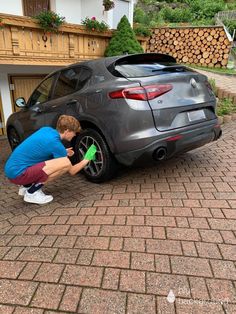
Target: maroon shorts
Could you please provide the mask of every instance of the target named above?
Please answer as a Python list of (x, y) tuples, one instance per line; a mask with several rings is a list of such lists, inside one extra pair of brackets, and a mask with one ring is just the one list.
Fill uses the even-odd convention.
[(33, 183), (43, 183), (48, 179), (48, 175), (42, 170), (45, 165), (45, 162), (41, 162), (41, 163), (36, 164), (28, 168), (20, 175), (13, 179), (9, 179), (12, 183), (20, 185), (25, 185)]

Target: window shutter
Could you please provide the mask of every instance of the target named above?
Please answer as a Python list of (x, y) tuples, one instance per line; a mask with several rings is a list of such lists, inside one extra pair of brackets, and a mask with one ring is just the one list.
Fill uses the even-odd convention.
[(27, 16), (34, 16), (38, 15), (41, 11), (50, 10), (50, 5), (49, 0), (23, 0), (24, 15)]

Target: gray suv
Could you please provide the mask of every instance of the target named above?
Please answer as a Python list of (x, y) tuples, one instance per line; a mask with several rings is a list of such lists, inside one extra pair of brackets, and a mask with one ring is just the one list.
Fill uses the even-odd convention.
[(161, 161), (171, 157), (180, 152), (188, 151), (218, 139), (222, 133), (216, 115), (216, 100), (209, 83), (206, 77), (182, 65), (178, 65), (173, 57), (167, 55), (151, 53), (119, 56), (99, 59), (74, 64), (52, 73), (45, 78), (33, 92), (27, 103), (23, 98), (17, 98), (16, 103), (21, 110), (11, 115), (7, 122), (7, 134), (12, 150), (22, 141), (36, 130), (43, 126), (48, 125), (55, 127), (58, 117), (62, 114), (73, 115), (80, 121), (83, 131), (75, 137), (72, 143), (75, 150), (75, 163), (81, 159), (90, 145), (95, 144), (98, 149), (95, 160), (90, 162), (84, 170), (84, 174), (90, 181), (101, 182), (110, 179), (114, 174), (118, 163), (126, 165), (150, 163), (150, 161)]

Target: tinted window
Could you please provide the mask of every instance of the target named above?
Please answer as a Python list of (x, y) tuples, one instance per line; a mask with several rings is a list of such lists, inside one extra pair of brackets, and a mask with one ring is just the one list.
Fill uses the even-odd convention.
[(122, 76), (127, 77), (146, 77), (156, 75), (165, 74), (168, 72), (185, 72), (186, 68), (185, 67), (174, 64), (168, 63), (156, 63), (152, 62), (154, 63), (148, 63), (128, 64), (120, 64), (115, 66), (115, 70), (112, 74), (117, 75), (114, 73), (120, 73)]
[(90, 72), (88, 69), (80, 67), (74, 67), (76, 68), (72, 68), (62, 71), (61, 72), (55, 87), (53, 98), (55, 98), (62, 97), (66, 95), (71, 94), (80, 89), (83, 88), (90, 76)]
[(30, 99), (29, 106), (32, 106), (38, 103), (42, 103), (48, 100), (49, 98), (50, 93), (52, 85), (54, 78), (54, 76), (51, 76), (42, 82), (39, 86), (33, 93)]

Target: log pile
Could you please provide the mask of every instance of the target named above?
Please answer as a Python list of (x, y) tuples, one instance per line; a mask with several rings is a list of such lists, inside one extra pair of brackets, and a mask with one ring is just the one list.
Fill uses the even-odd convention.
[(151, 36), (147, 44), (146, 52), (155, 52), (168, 54), (176, 58), (178, 63), (184, 63), (193, 64), (210, 67), (226, 67), (227, 64), (231, 46), (223, 27), (219, 26), (213, 27), (198, 27), (160, 28), (153, 29)]

